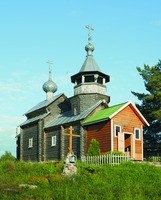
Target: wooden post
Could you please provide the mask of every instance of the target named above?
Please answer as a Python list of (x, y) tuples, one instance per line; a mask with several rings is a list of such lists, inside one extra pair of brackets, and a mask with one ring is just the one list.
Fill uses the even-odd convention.
[(73, 134), (72, 131), (74, 130), (71, 125), (68, 129), (69, 131), (69, 133), (62, 133), (62, 135), (67, 136), (69, 136), (69, 142), (68, 153), (72, 154), (72, 138), (75, 137), (80, 137), (80, 135)]

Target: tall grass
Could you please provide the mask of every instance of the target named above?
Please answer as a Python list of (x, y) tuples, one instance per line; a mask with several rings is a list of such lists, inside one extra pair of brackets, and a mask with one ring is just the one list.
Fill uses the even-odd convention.
[[(0, 199), (5, 200), (42, 200), (83, 200), (121, 200), (157, 200), (161, 199), (161, 168), (158, 168), (149, 164), (144, 164), (128, 162), (115, 166), (97, 166), (84, 164), (80, 162), (77, 162), (78, 174), (72, 177), (65, 177), (61, 175), (63, 163), (61, 163), (57, 169), (53, 163), (44, 164), (36, 163), (31, 163), (7, 161), (0, 161)], [(37, 188), (33, 189), (19, 187), (20, 184), (31, 184), (37, 185)]]

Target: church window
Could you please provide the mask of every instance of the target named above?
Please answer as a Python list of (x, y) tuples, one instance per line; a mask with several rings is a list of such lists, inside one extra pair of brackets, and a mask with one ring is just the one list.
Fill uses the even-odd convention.
[(74, 116), (77, 115), (77, 110), (74, 106), (73, 113)]
[(85, 82), (94, 82), (94, 76), (92, 75), (90, 76), (85, 76)]
[(102, 84), (103, 84), (103, 78), (99, 76), (97, 80), (97, 83)]
[(32, 148), (33, 146), (33, 138), (29, 138), (29, 144), (28, 148)]
[(118, 134), (121, 130), (121, 126), (117, 125), (115, 125), (115, 137), (118, 137)]
[(140, 140), (140, 129), (137, 129), (136, 127), (135, 132), (135, 136), (136, 140)]
[(81, 83), (82, 82), (82, 78), (80, 77), (78, 77), (77, 80), (77, 85)]
[(52, 136), (51, 141), (51, 146), (56, 146), (56, 136)]

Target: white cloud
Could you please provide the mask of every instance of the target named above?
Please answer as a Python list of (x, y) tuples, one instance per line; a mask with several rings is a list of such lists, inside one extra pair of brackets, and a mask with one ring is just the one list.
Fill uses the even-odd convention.
[(25, 117), (14, 116), (6, 115), (0, 115), (0, 147), (0, 157), (6, 151), (10, 151), (15, 157), (16, 155), (16, 137), (15, 139), (16, 133), (16, 129), (17, 125), (21, 124), (25, 119)]
[(18, 72), (16, 71), (11, 73), (11, 77), (15, 79), (19, 79), (25, 77), (27, 74), (24, 72)]
[(20, 86), (18, 84), (8, 83), (2, 83), (1, 85), (0, 83), (0, 88), (1, 92), (20, 92), (21, 91), (19, 87), (16, 86)]
[(14, 124), (16, 122), (17, 123), (22, 121), (23, 119), (24, 121), (24, 117), (16, 116), (4, 115), (0, 115), (0, 125), (2, 122), (2, 124), (6, 121), (7, 121)]

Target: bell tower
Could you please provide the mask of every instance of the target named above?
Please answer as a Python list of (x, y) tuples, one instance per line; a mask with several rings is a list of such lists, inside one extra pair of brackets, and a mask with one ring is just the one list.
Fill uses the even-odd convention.
[[(110, 99), (106, 94), (106, 83), (109, 82), (110, 78), (108, 75), (102, 72), (94, 59), (93, 55), (92, 54), (94, 50), (95, 49), (93, 44), (92, 43), (92, 37), (90, 32), (94, 30), (90, 25), (85, 27), (88, 29), (88, 43), (85, 47), (87, 54), (86, 58), (79, 72), (72, 76), (71, 77), (71, 82), (74, 83), (74, 95), (71, 99), (71, 103), (73, 108), (77, 112), (74, 112), (78, 114), (90, 107), (100, 100), (103, 99), (108, 103), (109, 103)], [(76, 105), (76, 98), (77, 100), (77, 104), (79, 105)]]

